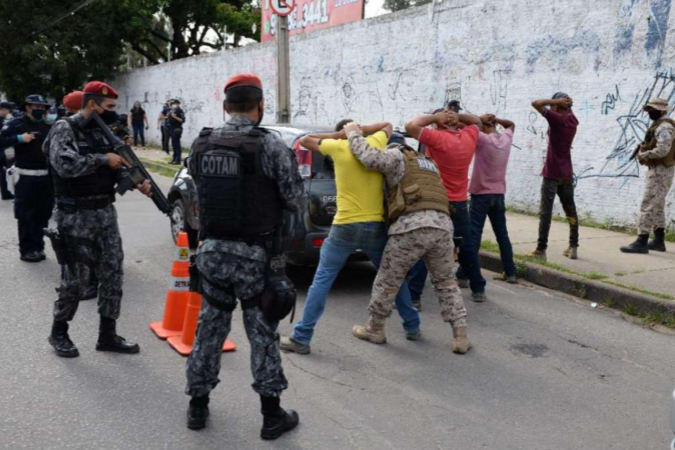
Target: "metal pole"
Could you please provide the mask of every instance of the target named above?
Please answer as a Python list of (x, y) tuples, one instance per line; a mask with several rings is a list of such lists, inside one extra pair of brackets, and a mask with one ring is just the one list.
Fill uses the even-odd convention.
[(289, 49), (288, 21), (286, 16), (279, 16), (277, 22), (278, 26), (276, 40), (277, 38), (278, 78), (277, 107), (277, 123), (285, 124), (290, 123), (290, 112), (291, 108), (290, 99), (290, 72)]

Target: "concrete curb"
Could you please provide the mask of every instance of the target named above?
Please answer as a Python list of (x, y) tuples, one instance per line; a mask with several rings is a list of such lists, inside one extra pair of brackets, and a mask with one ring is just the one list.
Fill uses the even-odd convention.
[[(620, 310), (633, 309), (638, 315), (657, 312), (675, 314), (675, 302), (662, 299), (620, 287), (562, 272), (532, 263), (517, 261), (517, 264), (523, 264), (527, 269), (527, 273), (524, 279), (535, 284), (581, 298), (599, 303)], [(494, 253), (484, 251), (480, 251), (479, 256), (480, 263), (482, 268), (499, 273), (503, 272), (500, 256)]]

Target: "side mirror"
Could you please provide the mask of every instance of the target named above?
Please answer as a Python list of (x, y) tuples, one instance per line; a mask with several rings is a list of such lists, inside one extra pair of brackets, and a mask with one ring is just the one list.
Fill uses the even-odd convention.
[(189, 168), (191, 157), (192, 156), (186, 156), (183, 161), (183, 165), (185, 168)]

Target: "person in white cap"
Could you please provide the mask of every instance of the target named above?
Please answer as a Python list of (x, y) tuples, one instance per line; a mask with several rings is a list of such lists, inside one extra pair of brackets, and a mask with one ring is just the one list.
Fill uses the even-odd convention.
[[(648, 167), (646, 182), (638, 223), (638, 238), (633, 243), (620, 248), (623, 253), (640, 253), (645, 254), (652, 250), (662, 252), (666, 252), (665, 241), (666, 222), (665, 211), (666, 197), (672, 185), (675, 172), (675, 147), (674, 143), (675, 129), (675, 122), (668, 117), (669, 101), (655, 97), (644, 108), (653, 122), (647, 131), (644, 142), (637, 148), (634, 155), (640, 164)], [(648, 242), (651, 231), (654, 233), (654, 239)]]

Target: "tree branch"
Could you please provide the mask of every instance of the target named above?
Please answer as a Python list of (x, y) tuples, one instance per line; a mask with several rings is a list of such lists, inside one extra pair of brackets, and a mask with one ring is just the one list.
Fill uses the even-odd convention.
[(131, 45), (132, 49), (147, 59), (154, 64), (159, 64), (159, 61), (151, 55), (144, 49), (141, 47), (139, 43), (131, 43)]
[(156, 43), (155, 43), (150, 39), (146, 38), (145, 41), (146, 42), (150, 44), (153, 48), (160, 56), (162, 59), (166, 59), (166, 53), (159, 47), (158, 47)]
[(162, 34), (159, 33), (152, 29), (148, 29), (151, 34), (156, 37), (160, 39), (166, 41), (164, 42), (170, 43), (171, 41), (170, 39)]

